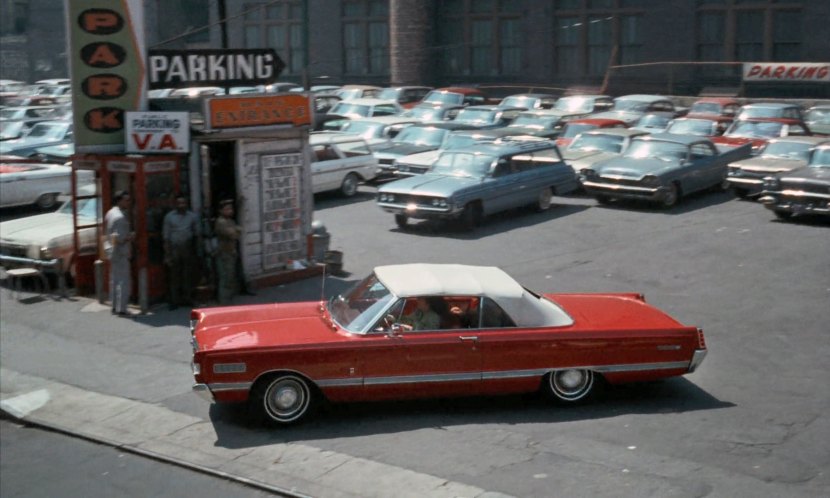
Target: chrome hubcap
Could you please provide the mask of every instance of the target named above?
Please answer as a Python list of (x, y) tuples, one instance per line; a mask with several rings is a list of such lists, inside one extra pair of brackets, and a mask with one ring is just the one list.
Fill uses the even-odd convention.
[(296, 404), (299, 397), (297, 390), (291, 387), (283, 387), (278, 390), (275, 397), (275, 403), (277, 407), (282, 410), (288, 409)]
[(575, 370), (569, 370), (562, 373), (558, 375), (558, 384), (565, 389), (570, 391), (575, 389), (581, 386), (584, 382), (585, 375), (581, 371)]

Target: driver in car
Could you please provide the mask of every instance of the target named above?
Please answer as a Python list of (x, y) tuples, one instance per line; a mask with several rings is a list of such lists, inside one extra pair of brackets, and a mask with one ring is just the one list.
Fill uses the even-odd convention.
[(440, 321), (440, 317), (432, 308), (429, 302), (426, 298), (417, 298), (416, 308), (413, 312), (403, 316), (401, 319), (402, 328), (406, 331), (417, 330), (434, 330), (439, 329)]

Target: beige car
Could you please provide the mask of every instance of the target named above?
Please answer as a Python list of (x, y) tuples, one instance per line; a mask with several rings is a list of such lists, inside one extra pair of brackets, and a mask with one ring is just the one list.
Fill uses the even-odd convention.
[(349, 197), (356, 194), (359, 183), (374, 179), (379, 167), (378, 162), (366, 141), (358, 136), (353, 135), (324, 132), (310, 135), (312, 186), (313, 193), (327, 191), (338, 190), (345, 196)]

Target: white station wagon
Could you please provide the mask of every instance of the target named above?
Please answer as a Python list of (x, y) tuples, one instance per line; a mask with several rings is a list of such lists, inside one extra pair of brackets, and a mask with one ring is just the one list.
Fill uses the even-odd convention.
[(317, 193), (325, 191), (338, 190), (345, 196), (352, 196), (357, 192), (358, 184), (375, 178), (379, 168), (378, 162), (366, 141), (358, 136), (325, 132), (310, 135), (312, 186), (313, 192)]
[[(0, 163), (0, 207), (9, 207), (35, 204), (39, 208), (44, 210), (53, 208), (57, 205), (59, 195), (71, 194), (71, 167), (63, 165), (36, 163), (11, 163)], [(79, 185), (91, 182), (94, 174), (90, 171), (79, 171)]]

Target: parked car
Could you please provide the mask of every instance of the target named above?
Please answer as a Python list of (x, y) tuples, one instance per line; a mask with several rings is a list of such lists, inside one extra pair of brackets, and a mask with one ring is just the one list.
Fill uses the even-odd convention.
[[(682, 324), (634, 293), (576, 294), (537, 293), (527, 289), (498, 267), (434, 264), (381, 265), (345, 293), (323, 301), (195, 309), (191, 314), (193, 391), (217, 402), (248, 402), (264, 421), (281, 426), (306, 420), (320, 401), (340, 402), (444, 396), (490, 395), (541, 391), (560, 404), (588, 401), (602, 381), (612, 384), (656, 380), (695, 372), (708, 352), (702, 329)], [(439, 316), (438, 325), (430, 330), (408, 330), (405, 317), (424, 302)]]
[[(7, 268), (20, 265), (3, 257), (7, 256), (45, 261), (61, 260), (61, 269), (70, 276), (74, 276), (75, 247), (74, 242), (73, 202), (71, 199), (64, 202), (57, 211), (0, 222), (0, 262)], [(86, 198), (79, 199), (77, 211), (79, 225), (94, 225), (100, 221), (98, 198), (94, 197), (95, 185), (87, 184), (79, 190)], [(97, 230), (95, 226), (78, 230), (80, 254), (96, 254), (98, 249)]]
[(646, 136), (647, 132), (625, 128), (599, 128), (579, 133), (567, 147), (560, 149), (561, 154), (565, 160), (572, 168), (577, 175), (585, 168), (592, 168), (595, 164), (620, 155), (627, 149), (634, 137)]
[(735, 119), (738, 120), (761, 119), (769, 119), (771, 118), (803, 121), (803, 113), (800, 105), (789, 103), (779, 103), (771, 102), (769, 103), (754, 103), (743, 106)]
[(636, 199), (658, 202), (665, 208), (674, 206), (682, 196), (715, 187), (725, 189), (730, 185), (726, 182), (728, 164), (749, 156), (751, 147), (747, 144), (724, 151), (719, 150), (709, 139), (686, 135), (650, 134), (635, 138), (622, 156), (597, 163), (593, 168), (581, 170), (581, 178), (584, 189), (601, 203), (605, 204), (616, 199)]
[(45, 121), (35, 124), (23, 137), (12, 140), (7, 140), (0, 142), (0, 155), (10, 155), (22, 157), (28, 157), (34, 155), (39, 147), (43, 147), (49, 145), (56, 145), (73, 142), (72, 123), (68, 121)]
[(438, 105), (442, 106), (457, 105), (465, 106), (472, 105), (484, 105), (489, 103), (489, 97), (482, 91), (476, 88), (468, 87), (446, 87), (430, 91), (424, 98), (422, 104)]
[(18, 139), (23, 137), (27, 130), (22, 121), (0, 121), (0, 141), (13, 140)]
[(524, 109), (515, 107), (502, 107), (491, 105), (472, 105), (461, 109), (454, 119), (455, 122), (477, 127), (480, 129), (497, 128), (506, 126), (516, 119)]
[(515, 94), (504, 98), (498, 105), (500, 107), (509, 107), (522, 108), (526, 110), (551, 109), (555, 104), (557, 97), (551, 94), (533, 93), (524, 93), (522, 94)]
[(208, 86), (206, 87), (191, 87), (175, 89), (167, 95), (167, 98), (189, 98), (191, 99), (200, 97), (224, 95), (226, 94), (226, 90), (221, 87)]
[(338, 130), (349, 119), (369, 117), (397, 115), (403, 112), (403, 108), (396, 102), (392, 101), (367, 98), (359, 98), (351, 100), (339, 102), (328, 111), (327, 115), (341, 117), (338, 119), (327, 121), (324, 125), (324, 129), (331, 130)]
[(733, 191), (738, 197), (743, 198), (760, 194), (763, 186), (764, 178), (775, 174), (787, 172), (805, 166), (808, 162), (811, 149), (822, 144), (830, 144), (830, 138), (826, 137), (803, 136), (771, 139), (756, 156), (734, 162), (729, 165), (727, 178)]
[(771, 138), (794, 136), (808, 136), (813, 135), (800, 119), (768, 118), (757, 119), (753, 118), (735, 121), (722, 136), (712, 139), (716, 144), (726, 146), (739, 146), (747, 143), (751, 144), (753, 153), (758, 153)]
[(309, 144), (311, 151), (311, 168), (313, 193), (334, 190), (339, 190), (345, 197), (356, 195), (359, 183), (374, 179), (378, 170), (378, 163), (365, 140), (359, 137), (346, 135), (342, 136), (335, 134), (323, 133), (325, 134), (311, 134), (309, 138)]
[(479, 225), (485, 216), (524, 205), (533, 205), (542, 212), (550, 207), (552, 196), (570, 193), (578, 188), (577, 179), (572, 170), (562, 159), (554, 143), (548, 140), (521, 143), (484, 144), (443, 152), (433, 165), (430, 171), (421, 176), (402, 179), (383, 185), (378, 189), (377, 202), (382, 210), (394, 214), (397, 225), (405, 229), (410, 218), (456, 220), (466, 229), (472, 229)]
[(772, 175), (764, 180), (763, 191), (759, 200), (768, 209), (772, 210), (779, 219), (787, 219), (795, 215), (809, 214), (818, 215), (826, 217), (830, 216), (830, 145), (822, 145), (812, 150), (807, 166), (789, 172)]
[(396, 172), (395, 161), (405, 156), (435, 150), (440, 147), (449, 133), (456, 130), (472, 129), (474, 127), (462, 123), (446, 122), (447, 123), (415, 124), (403, 130), (388, 143), (373, 147), (373, 152), (380, 165), (380, 177), (394, 177)]
[(433, 123), (444, 122), (453, 120), (464, 106), (460, 105), (435, 105), (422, 103), (404, 111), (401, 115), (405, 117), (413, 118), (425, 123)]
[(730, 119), (734, 119), (741, 107), (741, 103), (737, 99), (726, 97), (707, 97), (700, 99), (693, 103), (688, 112), (687, 117), (691, 118), (710, 117), (720, 117)]
[(651, 112), (646, 114), (645, 114), (635, 121), (631, 127), (635, 129), (652, 133), (657, 133), (664, 132), (676, 115), (672, 112)]
[(383, 100), (393, 100), (399, 103), (404, 109), (410, 109), (420, 104), (423, 99), (433, 88), (425, 86), (400, 86), (384, 88), (377, 93), (376, 98)]
[(586, 118), (582, 118), (566, 122), (562, 130), (558, 135), (556, 139), (556, 143), (561, 149), (568, 146), (577, 135), (584, 132), (596, 129), (611, 128), (626, 128), (625, 123), (619, 120)]
[[(28, 205), (34, 205), (44, 210), (53, 208), (57, 205), (59, 196), (71, 193), (71, 167), (60, 164), (55, 164), (28, 162), (1, 162), (0, 167), (0, 207), (6, 207)], [(91, 171), (78, 171), (81, 186), (92, 181)]]
[(607, 95), (599, 95), (580, 94), (563, 97), (557, 100), (552, 110), (560, 111), (563, 116), (568, 116), (574, 119), (592, 114), (608, 111), (613, 107), (614, 103), (613, 99)]
[(830, 104), (825, 104), (812, 107), (806, 111), (804, 118), (805, 122), (814, 134), (830, 135)]
[(676, 114), (676, 110), (672, 101), (667, 97), (659, 95), (646, 95), (635, 94), (618, 97), (614, 99), (614, 107), (609, 111), (598, 113), (591, 117), (599, 118), (616, 119), (623, 121), (628, 125), (631, 126), (641, 117), (646, 114), (656, 112), (662, 112)]
[(341, 133), (357, 135), (366, 140), (372, 148), (381, 145), (389, 143), (390, 140), (398, 135), (402, 130), (419, 122), (411, 118), (406, 118), (399, 115), (393, 115), (391, 116), (380, 116), (369, 118), (359, 118), (345, 121), (340, 129)]
[(445, 137), (438, 149), (404, 156), (394, 161), (392, 169), (395, 176), (404, 177), (423, 174), (429, 171), (434, 163), (444, 151), (460, 149), (483, 143), (492, 143), (497, 138), (492, 132), (496, 130), (487, 130), (469, 129), (468, 125), (464, 125), (452, 122), (447, 122), (446, 126), (452, 125), (450, 132)]
[(381, 91), (381, 87), (369, 85), (345, 85), (332, 92), (345, 101), (364, 98), (376, 98), (378, 93)]
[(732, 118), (712, 115), (708, 116), (697, 114), (698, 117), (685, 117), (672, 120), (667, 127), (665, 133), (688, 135), (701, 136), (712, 138), (722, 135), (732, 123)]
[(23, 127), (27, 130), (36, 123), (55, 119), (57, 113), (55, 106), (37, 106), (33, 107), (5, 107), (0, 110), (0, 122), (19, 121), (23, 123)]

